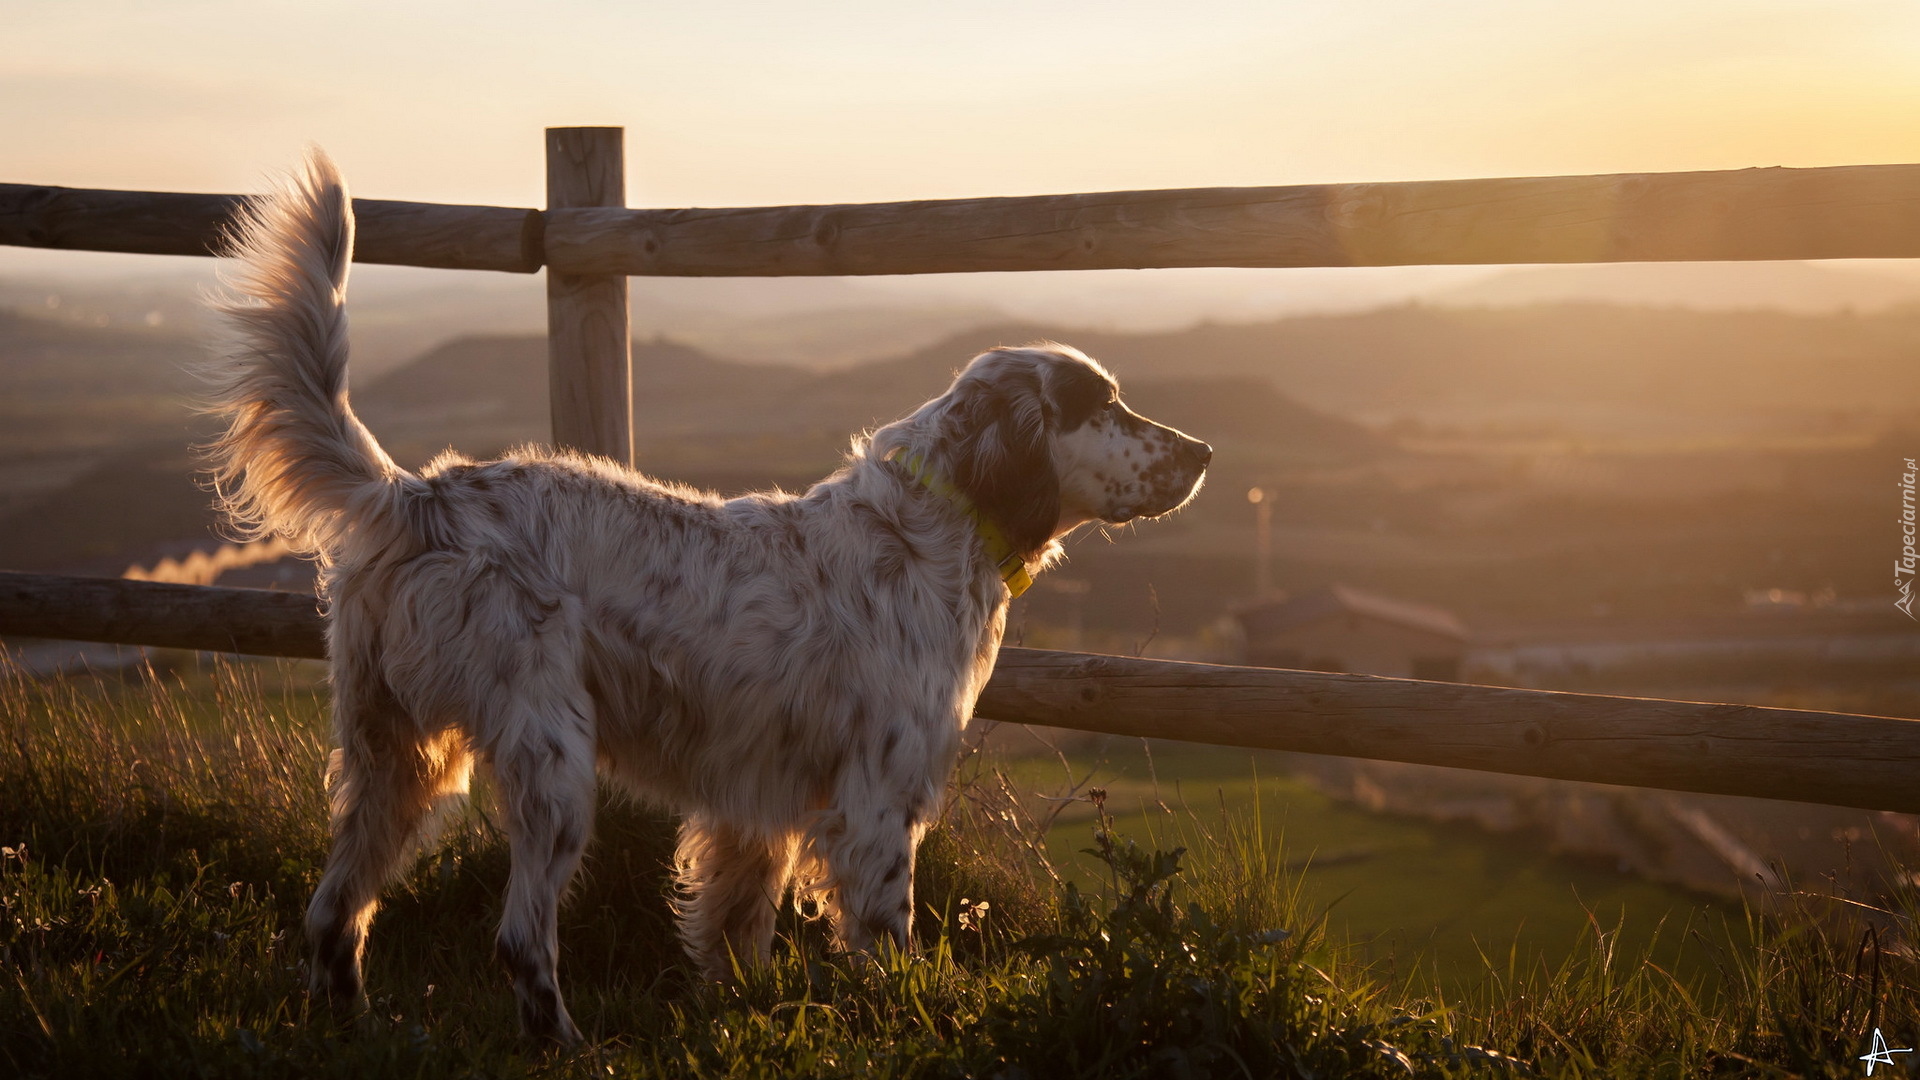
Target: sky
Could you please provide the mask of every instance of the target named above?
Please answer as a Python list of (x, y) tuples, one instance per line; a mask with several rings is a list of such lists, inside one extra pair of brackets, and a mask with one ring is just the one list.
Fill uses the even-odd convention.
[(1920, 162), (1920, 5), (1910, 0), (1160, 0), (1141, 2), (822, 0), (806, 3), (433, 0), (0, 0), (0, 181), (157, 190), (250, 191), (315, 143), (337, 158), (362, 197), (542, 205), (542, 128), (615, 124), (626, 127), (629, 206), (734, 205), (860, 201), (1148, 188)]
[(608, 123), (626, 127), (632, 205), (711, 205), (849, 201), (1138, 188), (1920, 161), (1920, 5), (1908, 0), (1314, 0), (1063, 3), (972, 0), (966, 5), (857, 0), (804, 3), (549, 1), (544, 3), (254, 0), (0, 0), (0, 169), (10, 181), (178, 190), (244, 189), (315, 142), (339, 158), (363, 196), (539, 205), (543, 126)]

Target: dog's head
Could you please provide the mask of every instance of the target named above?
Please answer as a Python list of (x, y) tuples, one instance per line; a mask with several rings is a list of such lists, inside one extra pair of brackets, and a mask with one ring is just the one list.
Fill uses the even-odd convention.
[(1207, 444), (1134, 413), (1120, 402), (1117, 383), (1101, 366), (1077, 350), (1050, 343), (1014, 349), (996, 349), (976, 357), (958, 376), (950, 389), (905, 420), (875, 432), (870, 451), (882, 457), (900, 449), (919, 453), (1007, 534), (1017, 551), (1029, 558), (1041, 555), (1055, 538), (1090, 520), (1117, 523), (1164, 514), (1181, 506), (1197, 492), (1213, 452)]

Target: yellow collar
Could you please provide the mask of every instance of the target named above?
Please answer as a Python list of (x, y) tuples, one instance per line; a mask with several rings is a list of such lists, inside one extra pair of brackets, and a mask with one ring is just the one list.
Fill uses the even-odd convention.
[(1025, 563), (1000, 527), (981, 512), (967, 495), (931, 469), (924, 456), (916, 453), (896, 451), (886, 457), (888, 461), (898, 460), (912, 478), (931, 492), (945, 498), (972, 521), (976, 532), (1013, 598), (1019, 598), (1033, 583)]

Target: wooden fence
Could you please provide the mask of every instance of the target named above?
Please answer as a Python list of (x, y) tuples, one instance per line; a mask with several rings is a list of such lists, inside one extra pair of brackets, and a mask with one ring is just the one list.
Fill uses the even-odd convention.
[[(654, 210), (623, 207), (620, 128), (563, 128), (547, 132), (548, 206), (545, 210), (359, 200), (358, 262), (548, 274), (554, 441), (631, 461), (631, 387), (626, 275), (765, 276), (1204, 266), (1281, 267), (1483, 263), (1920, 257), (1920, 165), (1157, 191), (829, 206)], [(1179, 663), (1006, 648), (978, 708), (984, 717), (1086, 730), (1469, 768), (1537, 776), (1920, 813), (1920, 720)], [(310, 658), (323, 656), (320, 618), (310, 598), (261, 591), (0, 572), (0, 633)], [(104, 191), (0, 183), (0, 244), (105, 251), (209, 255), (240, 196)]]

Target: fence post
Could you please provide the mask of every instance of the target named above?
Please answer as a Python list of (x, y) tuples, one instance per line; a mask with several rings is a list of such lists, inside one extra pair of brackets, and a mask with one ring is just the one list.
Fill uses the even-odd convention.
[[(551, 420), (553, 443), (632, 464), (632, 405), (630, 319), (626, 276), (619, 274), (565, 274), (547, 270)], [(547, 208), (625, 207), (622, 127), (574, 127), (546, 129)]]

